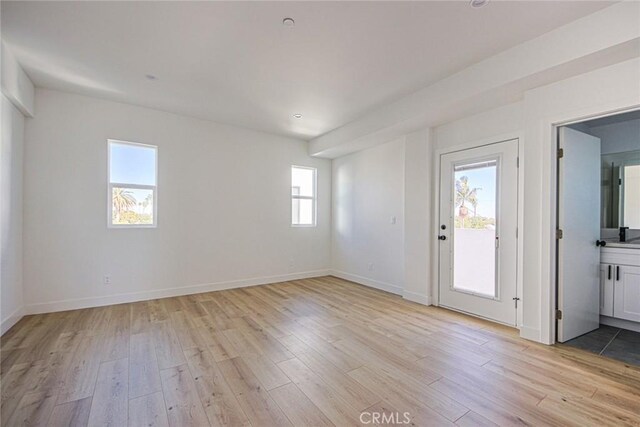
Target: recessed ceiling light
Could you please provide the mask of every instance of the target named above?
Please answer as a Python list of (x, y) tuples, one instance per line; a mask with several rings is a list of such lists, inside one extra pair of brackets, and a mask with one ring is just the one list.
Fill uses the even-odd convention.
[(298, 119), (302, 118), (302, 114), (296, 113), (298, 114), (294, 114), (293, 117), (297, 119)]
[(282, 24), (287, 27), (291, 27), (295, 26), (295, 22), (293, 18), (287, 17), (283, 19)]
[(475, 8), (479, 8), (484, 6), (490, 1), (488, 0), (470, 0), (470, 5)]
[(154, 75), (150, 74), (146, 74), (145, 77), (149, 80), (157, 80), (158, 78)]

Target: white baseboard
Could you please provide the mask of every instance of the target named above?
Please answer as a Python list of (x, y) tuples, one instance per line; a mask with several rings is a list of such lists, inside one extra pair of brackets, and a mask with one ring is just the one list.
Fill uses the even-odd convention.
[(620, 319), (601, 315), (600, 318), (600, 323), (606, 325), (618, 328), (625, 329), (637, 332), (640, 332), (640, 322), (629, 321), (624, 319)]
[(540, 338), (540, 330), (538, 329), (533, 328), (524, 326), (519, 327), (520, 333), (520, 337), (528, 340), (533, 341), (540, 343), (542, 343), (541, 339)]
[(402, 287), (368, 278), (361, 276), (345, 272), (335, 270), (331, 270), (330, 274), (336, 277), (354, 282), (398, 295), (402, 295)]
[(4, 319), (2, 320), (0, 330), (0, 335), (2, 335), (6, 332), (13, 326), (25, 315), (25, 311), (24, 307), (20, 307)]
[(141, 301), (162, 298), (180, 296), (229, 289), (261, 285), (330, 275), (330, 270), (312, 271), (288, 274), (284, 275), (263, 277), (222, 282), (195, 285), (175, 288), (171, 288), (105, 296), (74, 299), (50, 302), (29, 304), (25, 306), (25, 312), (29, 314), (37, 314), (95, 307)]
[(408, 291), (404, 290), (406, 291), (403, 291), (403, 298), (413, 302), (419, 303), (425, 305), (432, 305), (432, 300), (430, 296), (422, 294), (412, 292)]

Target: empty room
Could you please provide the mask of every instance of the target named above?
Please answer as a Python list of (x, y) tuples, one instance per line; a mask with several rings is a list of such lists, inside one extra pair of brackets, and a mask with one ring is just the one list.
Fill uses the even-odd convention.
[(0, 1), (1, 38), (0, 271), (0, 426), (197, 426), (640, 426), (640, 1), (522, 1), (478, 0), (424, 1)]

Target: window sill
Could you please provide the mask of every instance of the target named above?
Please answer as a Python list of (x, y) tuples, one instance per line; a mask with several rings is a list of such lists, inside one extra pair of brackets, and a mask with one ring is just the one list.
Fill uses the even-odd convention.
[(154, 225), (140, 225), (136, 224), (126, 225), (115, 225), (111, 224), (106, 227), (109, 229), (153, 229), (157, 228), (157, 225), (153, 224)]

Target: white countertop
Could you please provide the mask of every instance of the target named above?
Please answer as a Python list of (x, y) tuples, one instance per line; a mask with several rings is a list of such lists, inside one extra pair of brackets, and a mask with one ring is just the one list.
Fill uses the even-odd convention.
[(636, 249), (640, 249), (640, 241), (636, 240), (631, 242), (619, 242), (616, 238), (616, 240), (605, 239), (606, 243), (605, 249), (609, 247), (614, 248), (619, 248)]

